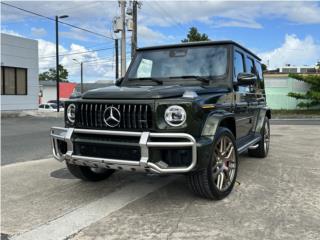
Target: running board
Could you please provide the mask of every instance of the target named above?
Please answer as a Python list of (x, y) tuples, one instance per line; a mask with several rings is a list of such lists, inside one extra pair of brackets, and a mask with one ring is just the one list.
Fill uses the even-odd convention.
[(249, 148), (252, 147), (254, 150), (255, 146), (257, 149), (258, 145), (254, 145), (256, 144), (261, 140), (261, 136), (259, 136), (255, 138), (242, 146), (238, 148), (238, 153), (240, 154), (245, 151)]

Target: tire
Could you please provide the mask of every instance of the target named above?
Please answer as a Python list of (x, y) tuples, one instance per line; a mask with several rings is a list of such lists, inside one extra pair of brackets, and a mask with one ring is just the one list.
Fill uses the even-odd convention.
[(86, 166), (82, 166), (66, 163), (68, 169), (71, 174), (77, 178), (86, 181), (94, 181), (92, 182), (100, 181), (106, 179), (112, 175), (115, 171), (116, 170), (111, 169), (107, 169), (97, 168), (97, 170), (92, 170), (94, 169)]
[(249, 156), (253, 157), (264, 158), (268, 155), (270, 142), (270, 129), (269, 118), (267, 117), (265, 117), (262, 129), (261, 130), (261, 134), (262, 138), (260, 142), (257, 144), (259, 144), (257, 148), (255, 149), (248, 149), (248, 152)]
[[(238, 155), (234, 136), (230, 130), (226, 128), (218, 128), (215, 138), (212, 151), (212, 155), (207, 168), (194, 172), (188, 174), (188, 181), (190, 189), (197, 195), (209, 199), (220, 200), (224, 198), (229, 195), (233, 188), (235, 183), (237, 174), (238, 166)], [(221, 151), (221, 146), (223, 142), (226, 148)], [(229, 158), (226, 157), (230, 154)]]

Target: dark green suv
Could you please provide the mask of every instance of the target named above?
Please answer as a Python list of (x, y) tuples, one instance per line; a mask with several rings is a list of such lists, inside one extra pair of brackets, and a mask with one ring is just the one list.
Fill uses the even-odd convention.
[(213, 41), (151, 47), (138, 49), (134, 58), (124, 78), (118, 80), (114, 86), (88, 91), (81, 98), (66, 102), (65, 121), (65, 128), (53, 127), (51, 131), (54, 157), (61, 161), (65, 160), (69, 171), (78, 178), (91, 181), (98, 181), (109, 177), (115, 170), (144, 171), (162, 174), (181, 173), (186, 174), (191, 189), (198, 195), (212, 199), (222, 199), (230, 193), (236, 180), (238, 165), (238, 154), (248, 150), (249, 156), (266, 157), (269, 149), (270, 134), (269, 121), (271, 114), (270, 110), (266, 105), (263, 88), (263, 78), (260, 60), (256, 55), (233, 41)]

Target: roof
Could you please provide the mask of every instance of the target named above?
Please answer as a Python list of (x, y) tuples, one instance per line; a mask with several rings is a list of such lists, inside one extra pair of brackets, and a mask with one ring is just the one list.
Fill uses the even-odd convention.
[(39, 81), (40, 86), (56, 86), (56, 81), (53, 81), (49, 80), (51, 81)]
[(149, 50), (166, 49), (171, 48), (190, 47), (201, 46), (220, 45), (233, 45), (238, 47), (247, 52), (259, 60), (261, 60), (258, 56), (246, 48), (236, 42), (235, 42), (231, 40), (223, 40), (219, 41), (206, 41), (190, 42), (174, 44), (164, 45), (152, 46), (140, 48), (137, 49), (137, 51), (145, 50)]

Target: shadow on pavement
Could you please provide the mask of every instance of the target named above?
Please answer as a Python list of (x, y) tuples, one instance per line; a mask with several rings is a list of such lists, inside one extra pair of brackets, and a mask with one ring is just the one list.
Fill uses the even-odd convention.
[(63, 168), (56, 170), (50, 173), (50, 176), (54, 178), (65, 179), (75, 179), (75, 177), (71, 175), (67, 168)]

